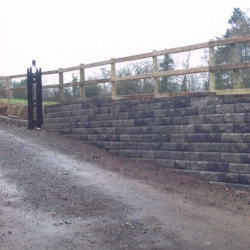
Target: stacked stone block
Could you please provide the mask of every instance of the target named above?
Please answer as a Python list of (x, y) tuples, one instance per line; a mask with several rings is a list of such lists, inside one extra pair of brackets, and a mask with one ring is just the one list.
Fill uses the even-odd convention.
[(217, 98), (214, 93), (205, 92), (190, 95), (167, 98), (132, 100), (122, 100), (116, 101), (109, 99), (103, 99), (89, 100), (71, 104), (61, 104), (45, 108), (44, 129), (69, 135), (78, 140), (107, 150), (118, 155), (134, 158), (151, 160), (161, 166), (178, 169), (204, 178), (213, 182), (225, 183), (232, 187), (241, 187), (245, 185), (250, 185), (250, 98)]

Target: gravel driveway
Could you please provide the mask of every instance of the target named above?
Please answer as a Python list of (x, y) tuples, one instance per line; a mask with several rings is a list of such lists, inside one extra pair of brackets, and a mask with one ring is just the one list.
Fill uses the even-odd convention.
[(152, 163), (133, 160), (112, 155), (104, 151), (56, 134), (38, 130), (30, 131), (21, 127), (12, 126), (0, 123), (0, 250), (47, 249), (83, 249), (128, 250), (153, 249), (163, 250), (182, 249), (215, 249), (240, 250), (250, 249), (250, 196), (248, 192), (229, 189), (222, 186), (213, 186), (193, 176), (183, 175), (166, 168), (160, 168)]

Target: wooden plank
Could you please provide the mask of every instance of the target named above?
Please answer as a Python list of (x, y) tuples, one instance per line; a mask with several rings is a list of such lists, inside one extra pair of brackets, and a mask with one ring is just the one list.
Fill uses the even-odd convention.
[(14, 78), (20, 78), (27, 77), (27, 74), (18, 74), (20, 75), (15, 75), (7, 76), (5, 77), (11, 79)]
[[(114, 78), (116, 77), (116, 67), (115, 63), (112, 63), (111, 66), (111, 77)], [(116, 89), (116, 85), (117, 85), (116, 81), (112, 81), (112, 96), (116, 96), (117, 92)]]
[(58, 91), (60, 91), (60, 95), (59, 99), (60, 101), (64, 99), (64, 85), (63, 87), (64, 83), (63, 74), (63, 69), (61, 68), (59, 68), (59, 86), (60, 90)]
[[(157, 73), (159, 71), (158, 68), (157, 56), (153, 56), (153, 73)], [(158, 94), (159, 92), (159, 86), (158, 77), (154, 77), (154, 94)], [(155, 50), (152, 52), (156, 52)]]
[[(214, 47), (209, 47), (209, 65), (210, 67), (215, 66), (215, 62), (214, 57), (215, 59)], [(210, 71), (209, 74), (209, 89), (211, 90), (215, 90), (215, 72)], [(214, 40), (212, 39), (208, 40), (211, 42)]]
[(43, 75), (56, 74), (60, 72), (57, 70), (52, 70), (50, 71), (46, 71), (42, 72), (42, 76)]
[(10, 88), (11, 91), (18, 91), (23, 90), (27, 90), (27, 87), (17, 87), (15, 88)]
[(211, 66), (209, 67), (209, 71), (227, 70), (240, 69), (250, 68), (250, 62), (247, 62), (243, 63), (237, 63), (222, 65)]
[(149, 74), (137, 75), (122, 77), (111, 78), (111, 81), (118, 81), (135, 80), (149, 78), (151, 78), (167, 76), (179, 75), (197, 73), (204, 72), (208, 72), (209, 67), (207, 66), (205, 67), (193, 68), (189, 69), (177, 70), (166, 71), (151, 73)]
[(237, 43), (241, 43), (250, 41), (250, 35), (244, 35), (246, 36), (242, 36), (231, 38), (220, 40), (213, 41), (209, 42), (209, 47), (214, 46), (219, 46), (231, 44)]
[(250, 95), (250, 88), (246, 88), (244, 89), (228, 89), (220, 90), (216, 90), (217, 95)]
[[(83, 98), (83, 100), (86, 96), (85, 86), (84, 85), (80, 85), (80, 98)], [(85, 70), (84, 68), (80, 68), (80, 82), (85, 82)], [(80, 64), (80, 66), (85, 66), (82, 64)]]

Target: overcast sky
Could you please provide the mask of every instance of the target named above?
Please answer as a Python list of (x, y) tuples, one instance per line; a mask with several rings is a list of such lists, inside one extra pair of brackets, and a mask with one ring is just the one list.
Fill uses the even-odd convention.
[(158, 50), (204, 42), (225, 33), (233, 8), (238, 7), (245, 11), (250, 8), (249, 0), (142, 0), (50, 0), (37, 1), (22, 0), (0, 0), (0, 75), (8, 75), (26, 73), (26, 69), (31, 66), (31, 62), (34, 58), (43, 71), (74, 66), (84, 63), (88, 63), (137, 54)]

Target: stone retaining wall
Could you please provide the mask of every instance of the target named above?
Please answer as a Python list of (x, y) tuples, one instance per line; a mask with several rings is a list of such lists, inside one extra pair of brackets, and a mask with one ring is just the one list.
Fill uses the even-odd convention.
[(250, 98), (217, 98), (214, 93), (208, 93), (204, 92), (190, 95), (167, 98), (132, 100), (124, 100), (114, 101), (110, 99), (89, 100), (70, 104), (63, 104), (46, 107), (43, 129), (54, 131), (71, 136), (76, 139), (95, 146), (106, 149), (116, 154), (134, 158), (154, 160), (158, 165), (175, 169), (202, 177), (212, 182), (224, 184), (231, 187), (250, 188), (250, 178)]

